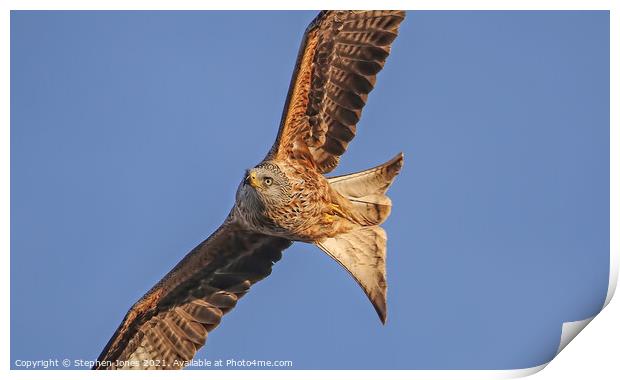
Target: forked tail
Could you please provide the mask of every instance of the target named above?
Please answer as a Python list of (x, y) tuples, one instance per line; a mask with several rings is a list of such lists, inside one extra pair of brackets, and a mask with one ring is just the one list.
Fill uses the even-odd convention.
[(385, 231), (378, 225), (385, 221), (391, 212), (391, 201), (385, 194), (402, 167), (404, 156), (400, 153), (388, 162), (374, 168), (359, 172), (327, 179), (332, 188), (351, 202), (355, 211), (363, 221), (363, 225), (348, 232), (316, 242), (317, 246), (329, 255), (347, 270), (362, 288), (377, 312), (382, 323), (386, 322), (387, 315), (386, 248), (387, 237)]

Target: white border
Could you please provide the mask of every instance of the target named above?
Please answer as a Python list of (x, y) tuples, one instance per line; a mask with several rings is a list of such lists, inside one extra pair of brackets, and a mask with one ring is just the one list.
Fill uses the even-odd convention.
[[(63, 9), (105, 10), (158, 9), (183, 9), (187, 10), (228, 9), (398, 9), (427, 10), (431, 9), (474, 10), (611, 10), (610, 52), (611, 56), (610, 127), (610, 280), (605, 306), (609, 304), (614, 293), (617, 281), (619, 260), (618, 237), (614, 232), (620, 231), (618, 194), (620, 169), (618, 111), (620, 105), (618, 76), (620, 43), (620, 2), (609, 0), (592, 0), (588, 1), (568, 0), (559, 1), (547, 0), (476, 0), (472, 1), (446, 0), (390, 1), (302, 1), (292, 2), (260, 1), (261, 8), (256, 7), (257, 2), (243, 1), (211, 3), (187, 0), (170, 1), (156, 0), (145, 1), (133, 0), (84, 1), (68, 0), (51, 2), (42, 0), (22, 1), (11, 0), (2, 2), (0, 20), (0, 51), (5, 59), (1, 60), (0, 86), (3, 90), (0, 94), (0, 115), (2, 122), (0, 145), (0, 178), (7, 179), (6, 185), (1, 188), (0, 210), (4, 216), (1, 220), (0, 239), (4, 253), (4, 263), (1, 267), (2, 278), (1, 285), (7, 310), (0, 314), (2, 337), (0, 370), (7, 378), (24, 379), (38, 378), (65, 379), (82, 379), (86, 376), (106, 376), (101, 372), (89, 371), (9, 371), (10, 336), (9, 305), (10, 289), (10, 200), (9, 195), (10, 143), (10, 62), (10, 10)], [(323, 375), (351, 379), (374, 379), (378, 376), (402, 379), (429, 379), (478, 379), (513, 378), (531, 375), (543, 369), (548, 363), (536, 367), (512, 370), (434, 371), (287, 371), (252, 370), (209, 371), (208, 376), (212, 378), (229, 379), (251, 376), (257, 379), (288, 379), (292, 377), (308, 379)], [(600, 334), (595, 347), (590, 347), (569, 364), (561, 358), (552, 362), (564, 361), (564, 367), (552, 366), (558, 379), (573, 378), (577, 359), (589, 356), (599, 367), (604, 364), (596, 359), (607, 355), (610, 359), (607, 363), (611, 371), (618, 371), (619, 365), (617, 360), (612, 361), (609, 355), (617, 341), (606, 339), (610, 334), (618, 339), (618, 327), (617, 322), (620, 310), (615, 308), (616, 318), (605, 316), (606, 326), (597, 326)], [(568, 322), (563, 325), (561, 344), (558, 354), (595, 316), (582, 321)], [(149, 376), (155, 378), (204, 378), (205, 371), (186, 371), (182, 372), (150, 372)], [(127, 372), (119, 371), (106, 375), (126, 378), (133, 375)], [(590, 353), (599, 351), (600, 355)]]

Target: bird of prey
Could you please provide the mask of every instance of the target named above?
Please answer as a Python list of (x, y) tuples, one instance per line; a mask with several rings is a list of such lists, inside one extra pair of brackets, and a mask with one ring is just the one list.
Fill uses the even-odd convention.
[(348, 271), (365, 292), (384, 324), (386, 319), (386, 233), (379, 225), (387, 219), (392, 203), (385, 193), (402, 167), (402, 153), (378, 167), (351, 174), (328, 178), (324, 176), (335, 168), (353, 137), (368, 95), (374, 87), (377, 73), (382, 69), (405, 15), (404, 11), (321, 11), (306, 29), (299, 52), (275, 143), (261, 163), (245, 172), (236, 194), (235, 204), (222, 225), (207, 239), (196, 247), (130, 309), (94, 365), (93, 369), (180, 369), (187, 365), (205, 343), (208, 333), (218, 325), (222, 318), (253, 285), (270, 274), (274, 263), (281, 259), (283, 251), (295, 241), (315, 244)]

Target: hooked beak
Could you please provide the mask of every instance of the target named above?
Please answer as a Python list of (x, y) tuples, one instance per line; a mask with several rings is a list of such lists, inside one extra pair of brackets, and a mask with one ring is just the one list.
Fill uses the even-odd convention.
[(253, 170), (249, 170), (246, 172), (246, 176), (244, 182), (244, 183), (249, 185), (256, 189), (261, 186), (256, 176), (256, 174)]

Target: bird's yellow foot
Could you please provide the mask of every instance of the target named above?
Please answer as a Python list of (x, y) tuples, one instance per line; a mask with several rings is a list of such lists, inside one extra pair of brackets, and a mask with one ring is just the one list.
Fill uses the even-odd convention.
[(330, 209), (333, 214), (341, 217), (346, 218), (346, 214), (343, 211), (338, 204), (331, 203), (330, 205)]

